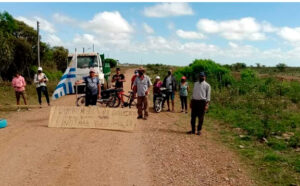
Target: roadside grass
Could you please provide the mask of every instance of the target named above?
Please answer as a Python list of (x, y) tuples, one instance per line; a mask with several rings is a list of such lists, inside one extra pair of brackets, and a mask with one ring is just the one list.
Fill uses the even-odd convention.
[[(245, 161), (251, 170), (254, 178), (258, 181), (259, 185), (300, 185), (300, 86), (299, 82), (293, 81), (281, 81), (272, 77), (264, 78), (260, 78), (250, 69), (245, 69), (240, 75), (241, 77), (237, 80), (233, 80), (230, 86), (223, 86), (223, 82), (212, 74), (208, 77), (208, 81), (212, 86), (212, 100), (209, 111), (206, 116), (206, 120), (204, 126), (209, 132), (216, 136), (215, 140), (221, 142), (238, 153), (243, 161)], [(178, 78), (186, 73), (192, 78), (195, 73), (191, 65), (185, 69), (179, 68)], [(177, 126), (189, 124), (189, 116), (183, 116), (174, 124)], [(153, 77), (161, 71), (149, 70), (150, 73)], [(190, 96), (193, 88), (193, 82), (190, 82)], [(200, 65), (207, 65), (210, 63), (200, 63), (199, 72), (203, 67)], [(300, 73), (295, 69), (287, 69), (295, 73)], [(207, 71), (211, 68), (214, 70), (212, 63), (212, 67), (205, 67)], [(166, 66), (159, 69), (170, 68)], [(211, 78), (216, 78), (210, 83)], [(166, 74), (166, 69), (162, 72)]]
[(239, 154), (242, 160), (246, 162), (249, 167), (253, 177), (257, 181), (259, 185), (300, 185), (299, 167), (300, 163), (299, 158), (299, 152), (297, 152), (297, 149), (284, 149), (283, 151), (281, 146), (275, 148), (266, 144), (270, 142), (261, 142), (250, 136), (244, 131), (240, 128), (236, 128), (232, 127), (223, 121), (214, 119), (214, 118), (207, 115), (204, 126), (204, 128), (212, 134), (213, 134), (215, 140), (220, 142), (225, 145)]
[[(4, 108), (11, 106), (16, 105), (16, 99), (14, 90), (11, 85), (11, 82), (0, 82), (0, 93), (1, 91), (0, 98), (0, 106), (1, 110), (0, 111), (0, 117), (6, 117), (10, 112), (15, 111), (10, 108), (6, 109)], [(26, 89), (26, 95), (27, 101), (29, 105), (37, 105), (38, 103), (38, 99), (36, 90), (36, 86), (33, 84), (27, 84)], [(51, 98), (52, 94), (54, 91), (58, 82), (58, 80), (50, 80), (47, 84), (50, 101), (51, 103)], [(46, 104), (46, 100), (43, 94), (42, 98), (42, 102)], [(24, 105), (23, 99), (21, 97), (20, 100), (20, 105)]]

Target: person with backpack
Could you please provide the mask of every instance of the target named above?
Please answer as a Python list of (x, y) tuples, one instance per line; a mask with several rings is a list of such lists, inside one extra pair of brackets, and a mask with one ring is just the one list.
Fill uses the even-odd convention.
[(181, 79), (181, 82), (179, 86), (180, 93), (181, 107), (181, 112), (184, 112), (185, 109), (185, 113), (189, 112), (187, 110), (187, 99), (189, 87), (187, 81), (186, 83), (186, 78), (184, 75)]
[[(23, 100), (25, 105), (27, 105), (27, 103), (25, 91), (26, 83), (24, 77), (21, 76), (20, 73), (16, 72), (14, 78), (12, 80), (12, 85), (15, 91), (16, 98), (17, 104), (18, 105), (20, 105), (20, 98), (22, 95)], [(18, 107), (17, 111), (19, 112), (21, 109)]]
[(41, 96), (42, 98), (42, 92), (45, 96), (47, 101), (48, 106), (50, 106), (50, 102), (48, 92), (46, 83), (49, 81), (45, 74), (41, 71), (43, 71), (42, 67), (38, 67), (38, 71), (36, 75), (35, 73), (34, 80), (35, 85), (36, 83), (36, 88), (38, 96), (38, 101), (40, 105), (40, 109), (42, 106), (42, 101)]

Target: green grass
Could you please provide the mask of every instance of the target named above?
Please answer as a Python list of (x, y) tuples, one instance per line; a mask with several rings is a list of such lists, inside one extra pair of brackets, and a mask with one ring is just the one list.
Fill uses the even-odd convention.
[[(16, 105), (16, 99), (14, 90), (12, 87), (10, 82), (0, 82), (0, 93), (1, 91), (0, 98), (0, 105), (5, 106)], [(29, 105), (37, 105), (38, 103), (38, 99), (36, 90), (36, 86), (33, 84), (27, 84), (26, 89), (26, 93), (27, 101)], [(58, 80), (52, 80), (47, 83), (48, 91), (50, 100), (53, 93), (58, 82)], [(1, 111), (0, 112), (0, 117), (5, 117), (9, 114), (11, 110), (6, 110), (8, 111), (3, 110)], [(46, 101), (44, 96), (42, 96), (42, 100), (45, 104)], [(20, 102), (20, 104), (23, 105), (24, 103), (21, 97)]]
[[(215, 81), (211, 82), (209, 78), (207, 80), (212, 86), (212, 101), (210, 105), (210, 109), (206, 117), (210, 119), (204, 123), (208, 123), (204, 126), (211, 132), (215, 134), (217, 140), (228, 146), (239, 154), (243, 161), (247, 162), (253, 173), (253, 177), (262, 185), (300, 185), (300, 152), (298, 152), (300, 145), (300, 86), (299, 82), (282, 81), (272, 77), (268, 78), (260, 78), (252, 71), (248, 69), (241, 72), (242, 77), (231, 82), (230, 86), (224, 86)], [(169, 67), (165, 66), (155, 71), (155, 66), (151, 66), (149, 71), (151, 76), (158, 74), (164, 74)], [(287, 71), (289, 75), (296, 74), (300, 74), (299, 68), (292, 69), (288, 68)], [(183, 123), (188, 122), (189, 118), (181, 118)], [(194, 83), (189, 82), (191, 91)], [(180, 73), (183, 70), (179, 68)], [(281, 72), (276, 74), (282, 75)]]

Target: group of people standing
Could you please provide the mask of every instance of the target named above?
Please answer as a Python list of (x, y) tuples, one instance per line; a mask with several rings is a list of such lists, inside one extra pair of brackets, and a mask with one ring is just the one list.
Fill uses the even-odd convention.
[[(42, 94), (42, 92), (45, 96), (48, 104), (50, 107), (50, 102), (48, 92), (46, 83), (48, 82), (48, 78), (47, 77), (42, 71), (43, 71), (42, 67), (38, 67), (37, 75), (36, 73), (34, 76), (34, 82), (36, 86), (37, 96), (38, 94), (38, 101), (41, 108), (42, 102), (42, 98), (41, 100)], [(24, 105), (27, 105), (27, 99), (25, 89), (26, 91), (26, 82), (23, 76), (18, 72), (16, 72), (12, 80), (12, 85), (15, 91), (15, 93), (17, 105), (20, 105), (20, 99), (22, 96), (24, 103)], [(20, 110), (19, 106), (17, 111), (20, 111), (21, 109)], [(30, 110), (29, 108), (26, 109)]]
[[(201, 135), (201, 132), (205, 113), (208, 109), (210, 101), (211, 89), (210, 85), (206, 81), (206, 76), (204, 72), (200, 72), (198, 75), (198, 81), (194, 83), (194, 86), (192, 94), (192, 98), (190, 102), (191, 116), (191, 131), (187, 132), (187, 134), (194, 134)], [(172, 112), (174, 112), (175, 102), (175, 92), (177, 91), (177, 87), (179, 88), (179, 92), (181, 104), (181, 112), (188, 113), (188, 102), (187, 104), (189, 87), (186, 76), (181, 77), (181, 80), (179, 86), (177, 86), (176, 79), (172, 74), (172, 70), (169, 70), (167, 75), (162, 82), (159, 76), (156, 76), (153, 86), (153, 103), (154, 105), (157, 95), (161, 91), (160, 88), (164, 86), (167, 90), (166, 97), (167, 107), (168, 107), (167, 111), (171, 111), (170, 108), (170, 101), (171, 99)], [(151, 84), (150, 78), (144, 74), (145, 70), (140, 68), (132, 79), (133, 80), (131, 88), (137, 93), (138, 99), (138, 119), (142, 118), (147, 119), (148, 115), (148, 103), (147, 98)], [(198, 117), (198, 125), (196, 130), (196, 120)], [(144, 118), (143, 116), (143, 112), (144, 110)]]

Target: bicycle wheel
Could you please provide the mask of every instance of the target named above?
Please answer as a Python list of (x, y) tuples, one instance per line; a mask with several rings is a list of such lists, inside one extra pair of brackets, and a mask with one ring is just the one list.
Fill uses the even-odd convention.
[(114, 102), (113, 107), (116, 108), (120, 106), (121, 100), (118, 96), (114, 94), (114, 95), (111, 96), (114, 97)]
[(106, 106), (109, 107), (114, 107), (116, 101), (116, 97), (113, 96), (109, 97), (109, 101), (108, 99)]
[(76, 106), (85, 106), (85, 95), (81, 95), (83, 96), (78, 97), (76, 101)]

